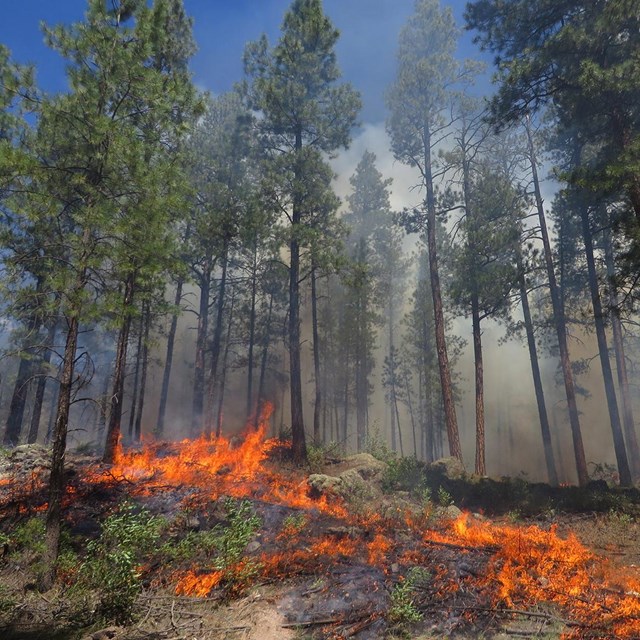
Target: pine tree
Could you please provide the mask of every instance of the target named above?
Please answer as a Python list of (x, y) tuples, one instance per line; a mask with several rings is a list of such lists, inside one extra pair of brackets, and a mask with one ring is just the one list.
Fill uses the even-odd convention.
[(321, 0), (294, 0), (283, 21), (282, 34), (276, 46), (270, 49), (266, 37), (248, 46), (245, 53), (245, 70), (251, 81), (250, 95), (254, 109), (263, 115), (258, 121), (265, 151), (271, 158), (272, 175), (280, 177), (281, 191), (280, 206), (288, 221), (289, 277), (289, 343), (291, 422), (294, 458), (298, 461), (306, 460), (306, 452), (302, 395), (300, 336), (300, 253), (305, 241), (304, 233), (315, 204), (307, 195), (306, 185), (313, 183), (322, 164), (320, 153), (332, 153), (348, 144), (360, 103), (359, 97), (350, 86), (335, 84), (340, 75), (334, 50), (339, 34), (324, 13)]

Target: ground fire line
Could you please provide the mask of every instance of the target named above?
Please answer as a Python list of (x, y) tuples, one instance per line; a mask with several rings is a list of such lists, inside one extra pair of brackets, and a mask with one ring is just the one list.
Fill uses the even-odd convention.
[[(423, 578), (411, 587), (411, 603), (423, 617), (423, 624), (442, 633), (495, 629), (512, 617), (527, 616), (558, 622), (564, 638), (640, 638), (640, 581), (634, 568), (619, 568), (587, 549), (575, 535), (560, 536), (555, 527), (501, 525), (468, 513), (454, 519), (436, 518), (426, 509), (401, 509), (380, 513), (375, 507), (354, 510), (348, 502), (330, 492), (315, 495), (301, 473), (271, 460), (284, 444), (265, 437), (268, 421), (266, 413), (257, 430), (249, 430), (242, 441), (228, 438), (187, 440), (177, 443), (147, 443), (140, 450), (120, 451), (115, 464), (109, 467), (92, 464), (82, 466), (71, 476), (65, 503), (70, 526), (78, 526), (87, 497), (103, 496), (108, 503), (123, 494), (153, 512), (171, 517), (182, 509), (202, 519), (223, 501), (248, 499), (262, 522), (256, 538), (234, 562), (219, 567), (215, 558), (200, 558), (188, 566), (164, 570), (161, 561), (139, 568), (150, 588), (171, 588), (176, 595), (203, 598), (236, 597), (256, 584), (291, 582), (294, 586), (283, 609), (289, 623), (314, 628), (325, 637), (381, 638), (390, 623), (391, 594), (419, 567)], [(44, 481), (35, 474), (29, 486), (1, 482), (2, 512), (5, 517), (10, 506), (31, 511), (43, 510)]]

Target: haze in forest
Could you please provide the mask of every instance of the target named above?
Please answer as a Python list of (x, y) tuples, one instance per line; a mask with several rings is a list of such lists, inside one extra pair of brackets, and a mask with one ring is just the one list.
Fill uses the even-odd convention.
[[(69, 2), (20, 4), (0, 26), (0, 107), (4, 325), (0, 417), (6, 446), (34, 440), (88, 446), (112, 459), (120, 437), (126, 446), (143, 439), (241, 433), (268, 400), (275, 405), (271, 431), (293, 441), (293, 454), (300, 463), (311, 445), (353, 451), (382, 447), (427, 461), (452, 455), (478, 474), (585, 484), (589, 477), (602, 476), (630, 483), (638, 479), (640, 465), (634, 416), (639, 407), (635, 300), (637, 264), (636, 70), (626, 83), (607, 69), (626, 66), (637, 48), (637, 18), (617, 9), (618, 2), (553, 9), (547, 17), (528, 13), (524, 0), (512, 3), (513, 23), (506, 23), (497, 2), (477, 2), (465, 3), (313, 0), (223, 3), (182, 0)], [(508, 28), (527, 30), (534, 19), (552, 30), (548, 42), (532, 42), (531, 64), (515, 64), (521, 52), (511, 47)], [(567, 21), (596, 42), (618, 29), (605, 65), (594, 49), (561, 27)], [(494, 53), (501, 61), (501, 76), (491, 85)], [(117, 54), (90, 43), (98, 32)], [(45, 46), (33, 16), (48, 24)], [(555, 76), (537, 78), (537, 69), (554, 69)], [(578, 77), (577, 88), (565, 89), (567, 77)]]

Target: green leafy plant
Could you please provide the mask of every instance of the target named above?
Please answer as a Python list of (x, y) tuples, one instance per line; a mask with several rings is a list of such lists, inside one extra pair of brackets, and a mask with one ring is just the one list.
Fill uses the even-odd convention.
[(382, 489), (386, 492), (390, 492), (399, 490), (410, 491), (415, 491), (420, 488), (424, 487), (424, 480), (423, 467), (422, 463), (415, 458), (411, 457), (394, 458), (387, 461), (387, 467), (383, 476), (382, 483)]
[(308, 522), (307, 517), (303, 512), (298, 514), (291, 514), (285, 517), (282, 524), (281, 534), (287, 536), (297, 535), (304, 529)]
[(450, 493), (441, 486), (439, 486), (437, 494), (438, 498), (438, 502), (441, 506), (445, 507), (453, 505), (453, 499)]
[(423, 615), (416, 606), (414, 602), (416, 591), (427, 584), (431, 578), (431, 574), (421, 567), (414, 567), (408, 573), (404, 580), (397, 583), (391, 593), (391, 604), (387, 616), (390, 621), (400, 625), (418, 622), (422, 619)]
[(100, 600), (98, 608), (100, 614), (119, 623), (125, 623), (131, 620), (134, 603), (141, 590), (141, 579), (140, 564), (158, 540), (163, 521), (130, 503), (124, 502), (119, 509), (104, 521), (100, 537), (87, 545), (87, 557), (80, 567), (78, 585), (97, 590)]

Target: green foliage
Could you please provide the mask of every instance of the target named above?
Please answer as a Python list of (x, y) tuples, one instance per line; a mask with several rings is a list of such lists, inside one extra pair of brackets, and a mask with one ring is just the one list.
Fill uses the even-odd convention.
[(87, 545), (87, 556), (80, 569), (78, 586), (96, 590), (100, 596), (99, 613), (107, 619), (113, 619), (119, 623), (126, 623), (131, 619), (133, 606), (141, 588), (140, 564), (158, 540), (163, 521), (130, 503), (125, 502), (119, 509), (104, 521), (100, 537)]
[(428, 571), (421, 567), (413, 567), (403, 580), (397, 583), (391, 593), (391, 605), (388, 611), (387, 616), (390, 621), (401, 625), (415, 623), (422, 620), (423, 614), (419, 611), (414, 602), (415, 594), (417, 590), (429, 583), (431, 579), (431, 575)]
[(306, 514), (302, 513), (297, 514), (291, 514), (284, 518), (282, 525), (282, 533), (286, 535), (297, 535), (306, 527), (308, 520)]
[(10, 541), (17, 551), (28, 551), (40, 555), (44, 553), (45, 549), (45, 543), (44, 539), (45, 533), (45, 523), (43, 518), (36, 516), (29, 519), (17, 526), (9, 536)]
[(423, 489), (424, 483), (424, 465), (414, 457), (401, 457), (388, 459), (388, 466), (383, 476), (382, 485), (383, 491), (388, 492), (401, 490), (408, 491), (413, 491), (419, 489)]
[(254, 511), (250, 501), (244, 500), (239, 502), (231, 498), (227, 498), (223, 504), (228, 521), (227, 527), (217, 527), (217, 534), (216, 550), (218, 555), (214, 563), (216, 569), (223, 569), (231, 564), (239, 561), (247, 545), (261, 526), (261, 520)]
[(454, 502), (452, 495), (446, 490), (441, 486), (440, 486), (437, 493), (438, 503), (444, 507), (451, 506)]

